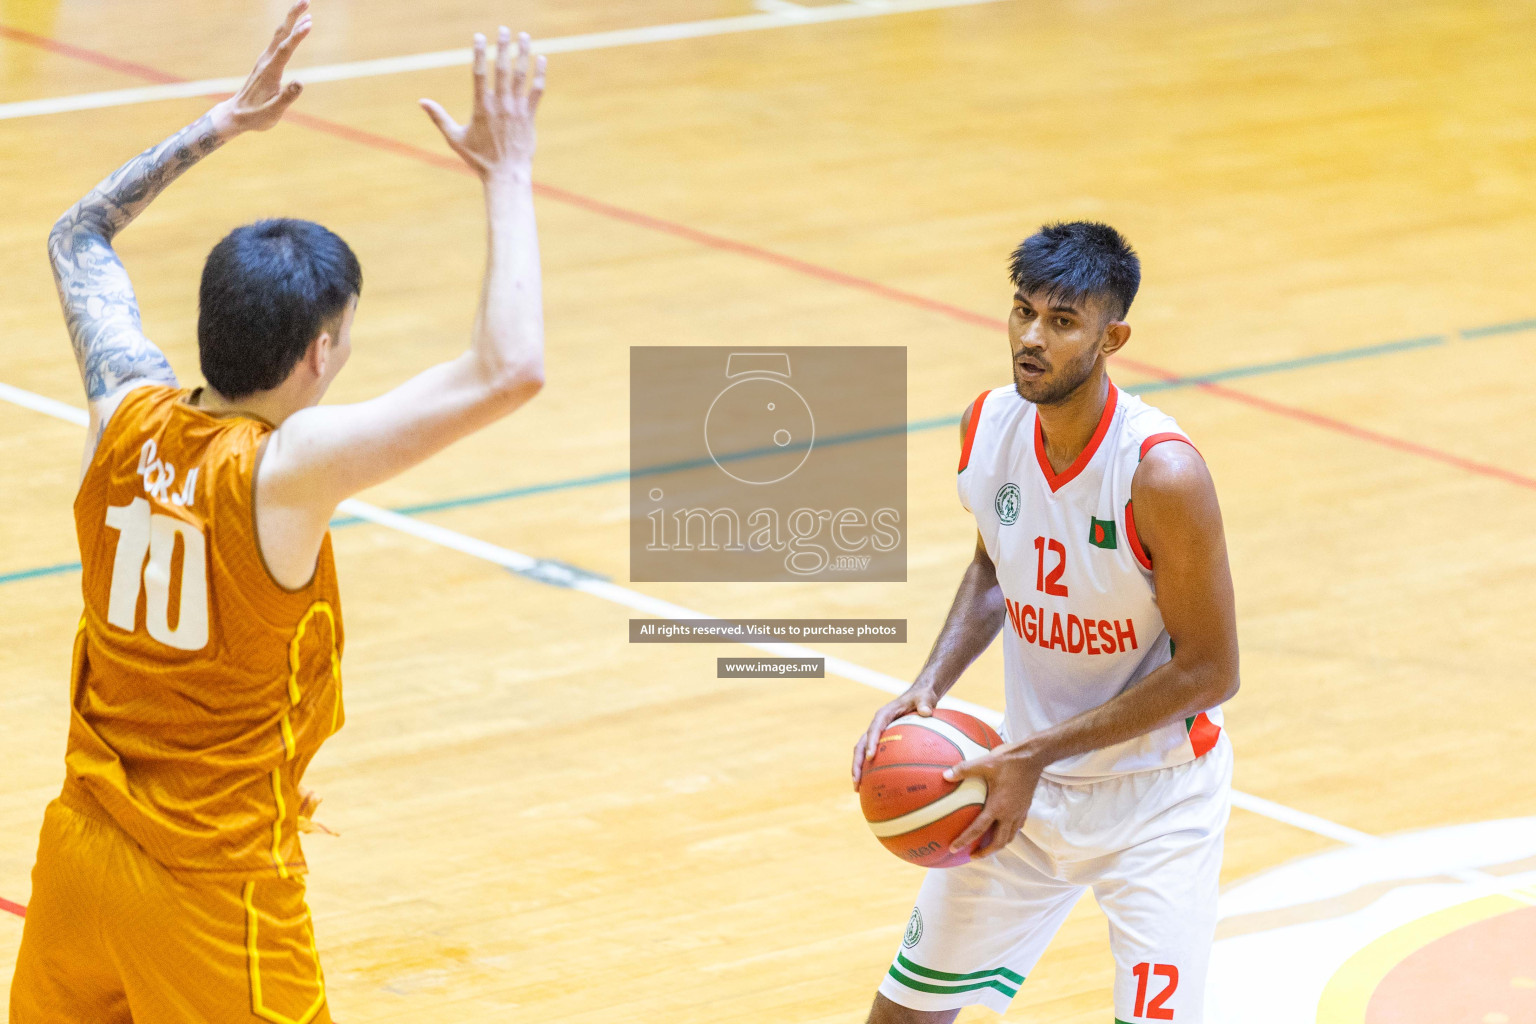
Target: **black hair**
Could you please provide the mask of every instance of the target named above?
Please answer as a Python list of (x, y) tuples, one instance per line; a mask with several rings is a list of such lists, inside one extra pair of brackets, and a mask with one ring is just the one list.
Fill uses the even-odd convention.
[(1021, 243), (1012, 253), (1009, 266), (1012, 283), (1024, 293), (1044, 291), (1053, 301), (1075, 302), (1087, 296), (1099, 296), (1109, 301), (1111, 319), (1120, 319), (1126, 315), (1139, 288), (1141, 264), (1136, 253), (1120, 233), (1104, 223), (1078, 221), (1046, 225)]
[(286, 379), (313, 340), (362, 288), (360, 263), (345, 241), (319, 224), (299, 219), (267, 219), (234, 229), (211, 250), (202, 273), (197, 332), (202, 373), (210, 386), (225, 398), (235, 399), (276, 387)]

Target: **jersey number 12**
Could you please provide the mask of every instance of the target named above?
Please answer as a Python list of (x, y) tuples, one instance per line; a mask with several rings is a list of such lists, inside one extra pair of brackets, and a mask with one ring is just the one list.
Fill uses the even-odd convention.
[[(190, 651), (201, 650), (208, 642), (206, 543), (202, 532), (184, 520), (151, 511), (148, 500), (136, 497), (129, 505), (107, 507), (105, 525), (120, 532), (112, 572), (107, 622), (132, 633), (136, 627), (136, 613), (141, 587), (146, 599), (146, 627), (150, 637), (173, 648)], [(169, 623), (173, 554), (177, 536), (182, 540), (183, 554), (180, 577), (178, 622), (173, 629)]]

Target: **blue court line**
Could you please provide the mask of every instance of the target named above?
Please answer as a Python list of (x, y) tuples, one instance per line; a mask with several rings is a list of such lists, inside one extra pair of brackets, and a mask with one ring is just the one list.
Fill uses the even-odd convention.
[[(1124, 385), (1121, 389), (1137, 395), (1171, 390), (1226, 380), (1270, 374), (1445, 345), (1451, 340), (1449, 335), (1431, 335), (1365, 346), (1360, 346), (1275, 362), (1253, 364), (1209, 373)], [(625, 481), (632, 475), (625, 469), (435, 501), (396, 507), (390, 510), (400, 514), (415, 515), (464, 508), (518, 498)], [(1469, 340), (1536, 329), (1536, 318), (1458, 330), (1455, 336)], [(0, 585), (81, 570), (78, 561), (0, 574)], [(959, 415), (912, 421), (905, 426), (907, 434), (959, 425)], [(693, 460), (638, 470), (635, 475), (651, 476), (709, 465), (712, 460)], [(894, 427), (836, 436), (821, 443), (825, 445), (846, 443), (895, 433), (902, 428)], [(770, 453), (783, 453), (781, 448), (753, 450), (726, 457), (727, 461)], [(331, 528), (349, 527), (366, 521), (353, 517), (341, 517), (331, 521)]]
[[(1275, 362), (1249, 365), (1205, 374), (1187, 376), (1124, 386), (1123, 390), (1138, 394), (1169, 390), (1232, 379), (1262, 375), (1327, 364), (1368, 358), (1403, 351), (1443, 345), (1449, 340), (1446, 335), (1433, 335), (1373, 345), (1340, 350)], [(1501, 325), (1503, 330), (1517, 330), (1513, 325)], [(1494, 328), (1481, 328), (1488, 333), (1496, 333)], [(1536, 321), (1530, 321), (1529, 325), (1536, 329)], [(1463, 337), (1471, 337), (1463, 331)]]
[(1462, 330), (1458, 333), (1465, 339), (1473, 339), (1500, 334), (1512, 333), (1536, 329), (1536, 319), (1531, 319)]
[(82, 567), (79, 562), (70, 562), (49, 566), (41, 567), (0, 575), (0, 584), (70, 572), (79, 571)]

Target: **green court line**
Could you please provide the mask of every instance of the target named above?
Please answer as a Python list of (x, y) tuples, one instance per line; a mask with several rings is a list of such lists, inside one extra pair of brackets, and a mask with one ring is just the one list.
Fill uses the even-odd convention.
[(1501, 334), (1513, 333), (1536, 329), (1536, 319), (1531, 319), (1462, 330), (1458, 333), (1465, 339), (1474, 339)]
[[(1135, 394), (1148, 394), (1243, 377), (1257, 376), (1335, 363), (1359, 360), (1447, 344), (1449, 335), (1432, 335), (1320, 353), (1293, 359), (1243, 366), (1196, 375), (1121, 385), (1122, 390)], [(412, 504), (391, 509), (399, 514), (414, 515), (445, 511), (531, 496), (625, 481), (632, 475), (626, 470), (618, 470), (430, 502)], [(1455, 335), (1468, 340), (1536, 329), (1536, 318), (1459, 330)], [(0, 585), (80, 570), (80, 563), (72, 562), (0, 574)], [(959, 414), (912, 421), (905, 426), (908, 434), (959, 425)], [(646, 468), (635, 475), (656, 475), (709, 464), (705, 459)], [(901, 428), (880, 429), (830, 438), (823, 444), (840, 444), (889, 434)], [(355, 517), (341, 517), (330, 522), (335, 529), (363, 523)], [(727, 457), (733, 459), (753, 457), (760, 452), (746, 452)]]

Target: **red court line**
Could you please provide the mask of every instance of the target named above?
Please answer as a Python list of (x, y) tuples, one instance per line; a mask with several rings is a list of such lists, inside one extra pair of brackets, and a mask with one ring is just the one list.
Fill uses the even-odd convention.
[(162, 84), (181, 82), (185, 79), (148, 66), (116, 58), (24, 30), (0, 25), (0, 37), (39, 48), (127, 75)]
[[(616, 205), (562, 188), (535, 183), (534, 189), (540, 196), (609, 218), (780, 267), (799, 274), (857, 290), (973, 325), (1002, 330), (1007, 326), (1003, 320), (760, 247)], [(1536, 491), (1536, 478), (1365, 428), (1331, 417), (1210, 382), (1194, 383), (1195, 389), (1293, 420)], [(450, 170), (471, 173), (456, 157), (313, 115), (292, 111), (286, 119), (332, 136)], [(177, 82), (187, 80), (155, 69), (0, 24), (0, 36), (154, 82)], [(1117, 356), (1116, 364), (1164, 380), (1183, 379), (1183, 375), (1152, 364)]]
[(26, 909), (24, 905), (19, 904), (0, 897), (0, 911), (4, 911), (24, 918)]

